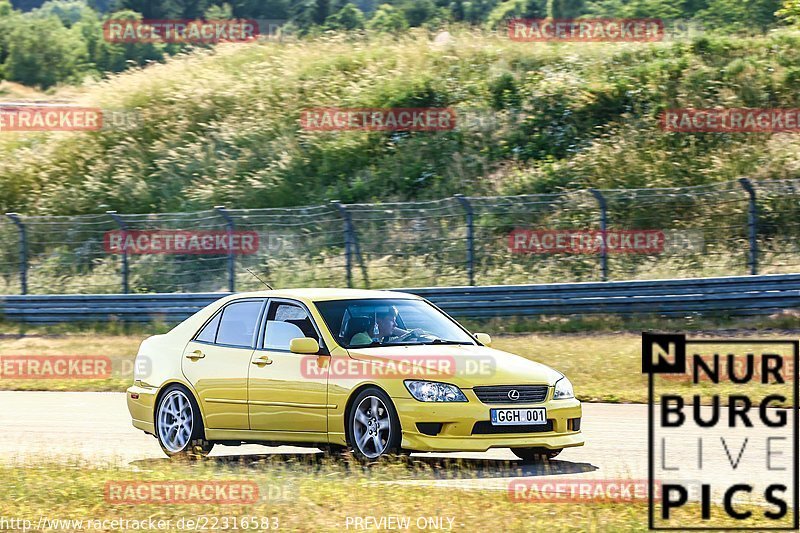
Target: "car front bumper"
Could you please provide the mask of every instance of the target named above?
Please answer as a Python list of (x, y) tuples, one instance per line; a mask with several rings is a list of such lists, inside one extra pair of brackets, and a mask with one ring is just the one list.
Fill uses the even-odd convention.
[[(532, 404), (483, 404), (472, 391), (467, 389), (465, 393), (469, 401), (456, 403), (420, 402), (412, 398), (393, 398), (403, 430), (402, 447), (413, 451), (485, 451), (491, 448), (516, 448), (539, 447), (550, 449), (558, 449), (584, 445), (585, 440), (577, 422), (582, 416), (581, 404), (577, 399), (555, 400)], [(515, 433), (510, 426), (491, 426), (489, 422), (491, 408), (527, 408), (544, 407), (547, 411), (547, 418), (551, 425), (546, 431), (524, 432)], [(418, 428), (420, 423), (441, 424), (441, 428), (436, 435), (425, 434)], [(482, 422), (483, 431), (497, 431), (492, 433), (481, 433), (475, 425)]]

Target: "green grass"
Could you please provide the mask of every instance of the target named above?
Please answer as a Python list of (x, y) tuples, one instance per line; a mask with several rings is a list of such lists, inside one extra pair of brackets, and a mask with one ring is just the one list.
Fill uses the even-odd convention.
[[(503, 35), (452, 27), (449, 45), (435, 45), (427, 32), (413, 31), (401, 36), (324, 35), (304, 40), (222, 46), (172, 58), (165, 63), (129, 71), (102, 82), (64, 88), (54, 94), (83, 104), (137, 112), (141, 123), (129, 128), (92, 133), (3, 135), (0, 141), (0, 209), (55, 214), (99, 212), (112, 208), (124, 213), (208, 208), (218, 204), (239, 207), (302, 205), (335, 199), (354, 201), (441, 197), (459, 192), (472, 194), (556, 191), (560, 188), (668, 186), (710, 183), (742, 177), (797, 177), (794, 155), (799, 141), (793, 135), (691, 135), (664, 133), (658, 125), (658, 112), (665, 107), (798, 107), (800, 34), (784, 29), (759, 38), (709, 34), (693, 41), (653, 43), (567, 43), (551, 45), (512, 42)], [(453, 107), (465, 121), (459, 130), (441, 133), (323, 133), (302, 131), (298, 121), (303, 109), (314, 107)]]
[[(166, 459), (136, 461), (129, 466), (91, 467), (79, 464), (42, 462), (34, 466), (13, 464), (0, 466), (0, 517), (31, 519), (35, 525), (41, 515), (51, 519), (84, 519), (171, 520), (174, 525), (180, 518), (213, 517), (266, 517), (276, 519), (281, 530), (304, 531), (345, 531), (348, 518), (393, 516), (408, 517), (415, 523), (418, 518), (438, 517), (448, 524), (447, 518), (453, 519), (453, 531), (494, 530), (501, 526), (504, 531), (552, 530), (557, 531), (645, 531), (647, 527), (647, 503), (606, 503), (582, 502), (578, 504), (514, 502), (505, 488), (512, 477), (534, 478), (552, 471), (548, 466), (523, 468), (516, 462), (489, 462), (462, 460), (438, 460), (386, 461), (367, 468), (341, 459), (318, 458), (309, 460), (300, 456), (271, 456), (252, 456), (233, 460), (215, 459), (189, 464), (171, 462)], [(107, 482), (160, 482), (169, 481), (255, 482), (263, 499), (247, 505), (213, 504), (116, 504), (105, 500), (104, 491)], [(510, 478), (497, 480), (500, 490), (486, 490), (469, 485), (488, 477)], [(689, 505), (679, 515), (680, 523), (688, 524), (700, 513), (697, 505)], [(455, 482), (458, 488), (435, 487), (436, 480)], [(716, 520), (722, 516), (721, 509), (715, 506), (712, 514)], [(427, 483), (423, 487), (405, 484), (409, 480)]]

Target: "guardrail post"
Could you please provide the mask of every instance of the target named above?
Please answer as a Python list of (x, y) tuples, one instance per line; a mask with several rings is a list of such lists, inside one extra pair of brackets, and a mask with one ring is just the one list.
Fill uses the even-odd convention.
[(106, 213), (117, 223), (122, 233), (122, 237), (121, 242), (123, 243), (121, 261), (122, 259), (122, 288), (123, 294), (129, 294), (129, 273), (128, 254), (125, 245), (127, 234), (127, 225), (125, 222), (116, 211), (107, 211)]
[(600, 210), (600, 228), (602, 240), (600, 250), (601, 281), (608, 281), (608, 258), (606, 242), (607, 236), (607, 203), (605, 198), (599, 190), (595, 189), (590, 189), (591, 194), (593, 195), (598, 202)]
[(226, 221), (226, 227), (228, 239), (228, 289), (231, 293), (235, 292), (235, 255), (231, 245), (233, 238), (233, 233), (235, 229), (235, 222), (224, 206), (214, 206), (214, 210)]
[(740, 178), (739, 182), (744, 189), (748, 194), (749, 199), (748, 212), (748, 229), (749, 241), (748, 264), (751, 275), (757, 275), (758, 269), (758, 262), (757, 225), (757, 214), (756, 195), (754, 187), (751, 181), (746, 178)]
[(475, 286), (474, 265), (474, 212), (468, 198), (461, 194), (456, 194), (455, 197), (465, 211), (466, 215), (466, 263), (468, 278), (468, 282), (470, 286)]
[(17, 213), (6, 213), (6, 216), (12, 221), (19, 231), (19, 253), (20, 261), (19, 272), (21, 292), (22, 295), (27, 294), (27, 273), (28, 269), (27, 238), (27, 233), (26, 228), (20, 217)]

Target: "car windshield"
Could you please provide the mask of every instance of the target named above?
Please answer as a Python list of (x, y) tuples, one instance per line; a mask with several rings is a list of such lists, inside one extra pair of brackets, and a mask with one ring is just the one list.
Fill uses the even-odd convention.
[(362, 348), (382, 346), (436, 344), (476, 344), (474, 339), (453, 321), (433, 306), (424, 301), (408, 299), (365, 299), (361, 300), (344, 300), (317, 302), (316, 305), (329, 329), (339, 344), (347, 348)]

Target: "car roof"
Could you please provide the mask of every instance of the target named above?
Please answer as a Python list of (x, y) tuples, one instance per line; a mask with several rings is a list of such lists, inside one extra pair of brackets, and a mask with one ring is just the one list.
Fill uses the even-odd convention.
[(300, 300), (307, 302), (315, 302), (335, 300), (345, 300), (387, 298), (408, 299), (413, 299), (418, 300), (422, 298), (412, 294), (400, 292), (384, 290), (345, 289), (337, 288), (297, 288), (295, 289), (280, 289), (238, 293), (233, 297), (261, 297), (290, 298)]

